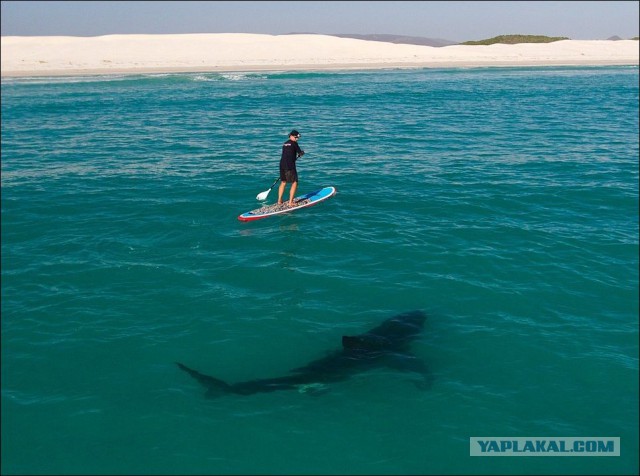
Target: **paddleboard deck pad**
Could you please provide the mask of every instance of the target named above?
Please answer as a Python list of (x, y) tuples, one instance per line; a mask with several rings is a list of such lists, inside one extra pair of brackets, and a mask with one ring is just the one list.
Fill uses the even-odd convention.
[(297, 210), (311, 206), (321, 202), (331, 197), (337, 193), (335, 187), (329, 186), (294, 198), (294, 204), (291, 206), (288, 205), (288, 201), (278, 204), (267, 205), (242, 214), (237, 217), (241, 221), (251, 221), (291, 212)]

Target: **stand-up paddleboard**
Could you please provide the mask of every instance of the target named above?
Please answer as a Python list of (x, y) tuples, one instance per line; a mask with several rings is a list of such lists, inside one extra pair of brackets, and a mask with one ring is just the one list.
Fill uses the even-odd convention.
[(327, 199), (335, 195), (336, 191), (335, 187), (329, 186), (294, 198), (294, 206), (289, 206), (287, 200), (282, 204), (277, 204), (267, 205), (242, 214), (237, 217), (241, 221), (252, 221), (276, 215), (287, 213), (314, 205)]

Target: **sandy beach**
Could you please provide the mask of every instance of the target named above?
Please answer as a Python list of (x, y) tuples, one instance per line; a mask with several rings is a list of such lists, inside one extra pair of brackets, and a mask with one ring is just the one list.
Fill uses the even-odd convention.
[(435, 47), (388, 43), (310, 34), (284, 35), (242, 34), (178, 34), (174, 35), (111, 35), (95, 37), (77, 37), (55, 36), (29, 37), (5, 36), (1, 37), (1, 73), (2, 77), (182, 72), (319, 70), (404, 68), (427, 67), (475, 67), (581, 65), (639, 65), (639, 43), (633, 40), (567, 40), (543, 44), (531, 44), (476, 46), (459, 45), (442, 47)]

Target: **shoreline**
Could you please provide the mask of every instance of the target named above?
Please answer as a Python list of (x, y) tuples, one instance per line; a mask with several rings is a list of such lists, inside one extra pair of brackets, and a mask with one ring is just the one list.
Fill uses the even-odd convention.
[(1, 74), (4, 78), (58, 76), (238, 72), (321, 71), (391, 69), (569, 66), (639, 66), (639, 46), (636, 40), (566, 40), (550, 43), (525, 43), (513, 45), (457, 45), (437, 47), (389, 43), (319, 35), (199, 34), (175, 35), (110, 35), (98, 37), (2, 37)]
[(558, 61), (533, 62), (507, 61), (490, 63), (480, 62), (440, 62), (418, 63), (356, 63), (334, 64), (264, 65), (225, 66), (207, 67), (148, 67), (126, 68), (92, 69), (77, 69), (34, 71), (18, 71), (2, 72), (1, 78), (23, 78), (89, 76), (120, 75), (172, 74), (211, 73), (244, 73), (277, 72), (367, 71), (372, 70), (423, 69), (451, 69), (496, 68), (580, 66), (638, 66), (638, 62), (634, 64), (628, 62), (612, 61)]

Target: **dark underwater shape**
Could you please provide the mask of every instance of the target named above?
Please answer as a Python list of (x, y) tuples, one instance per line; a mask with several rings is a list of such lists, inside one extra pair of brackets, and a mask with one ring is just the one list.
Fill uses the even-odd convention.
[(424, 362), (418, 359), (409, 351), (410, 343), (421, 333), (426, 317), (422, 311), (412, 311), (389, 318), (377, 327), (359, 335), (342, 337), (342, 348), (323, 358), (313, 361), (302, 367), (291, 370), (288, 376), (274, 378), (253, 380), (231, 384), (210, 376), (205, 375), (180, 363), (176, 362), (179, 367), (197, 380), (207, 389), (206, 396), (210, 398), (227, 394), (248, 395), (263, 392), (271, 392), (281, 390), (296, 390), (307, 393), (317, 393), (324, 388), (324, 384), (342, 381), (355, 374), (364, 372), (376, 367), (389, 367), (397, 370), (417, 373), (421, 379), (415, 383), (420, 388), (430, 387), (430, 375)]

